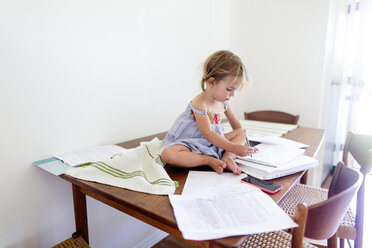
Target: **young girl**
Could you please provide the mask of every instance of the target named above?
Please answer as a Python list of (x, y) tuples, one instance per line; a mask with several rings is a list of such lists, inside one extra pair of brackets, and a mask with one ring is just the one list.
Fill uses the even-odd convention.
[[(247, 78), (245, 68), (239, 57), (229, 51), (218, 51), (209, 56), (204, 65), (204, 74), (201, 83), (202, 92), (195, 97), (188, 105), (185, 112), (178, 117), (166, 136), (164, 142), (166, 148), (163, 151), (161, 157), (164, 162), (175, 166), (184, 167), (194, 167), (204, 165), (208, 165), (218, 173), (222, 173), (224, 169), (229, 170), (236, 174), (240, 174), (241, 171), (234, 161), (237, 156), (246, 156), (256, 152), (257, 149), (247, 146), (245, 136), (239, 121), (231, 108), (229, 101), (237, 89), (241, 88), (243, 84), (243, 80)], [(225, 134), (221, 121), (221, 116), (224, 113), (232, 127), (233, 131)]]

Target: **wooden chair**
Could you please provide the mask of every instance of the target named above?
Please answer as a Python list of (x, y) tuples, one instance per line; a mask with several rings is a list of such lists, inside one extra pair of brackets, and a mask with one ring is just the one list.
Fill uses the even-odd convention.
[(244, 116), (246, 120), (253, 120), (262, 121), (273, 122), (298, 125), (299, 115), (294, 115), (284, 112), (278, 111), (274, 111), (264, 110), (262, 111), (249, 112), (244, 112)]
[(360, 172), (345, 166), (340, 161), (335, 171), (328, 194), (328, 198), (321, 202), (307, 207), (301, 203), (297, 205), (296, 213), (294, 219), (299, 226), (293, 229), (292, 235), (283, 231), (266, 233), (251, 235), (239, 248), (258, 247), (289, 247), (298, 248), (306, 247), (316, 247), (302, 240), (305, 237), (319, 240), (324, 239), (328, 239), (328, 247), (337, 247), (337, 241), (336, 233), (340, 223), (347, 210), (350, 203), (361, 185), (363, 176)]
[(344, 239), (348, 239), (355, 240), (354, 245), (355, 248), (361, 248), (363, 245), (363, 234), (364, 214), (365, 180), (366, 175), (370, 173), (372, 165), (372, 135), (362, 135), (356, 134), (349, 132), (345, 143), (343, 155), (343, 160), (345, 165), (348, 165), (349, 155), (350, 153), (352, 156), (360, 166), (360, 171), (364, 176), (362, 184), (357, 194), (356, 207), (356, 211), (354, 215), (350, 208), (345, 216), (343, 221), (340, 226), (338, 230), (337, 235), (341, 240), (341, 247), (343, 247)]
[[(343, 161), (346, 166), (348, 163), (349, 153), (353, 157), (360, 166), (360, 170), (364, 177), (360, 188), (357, 194), (356, 205), (356, 216), (351, 209), (348, 209), (337, 231), (337, 235), (340, 239), (340, 247), (344, 247), (344, 239), (355, 240), (354, 247), (357, 248), (361, 248), (363, 241), (363, 230), (364, 208), (364, 198), (365, 176), (370, 172), (372, 165), (372, 135), (360, 135), (349, 132), (345, 144), (343, 154)], [(293, 216), (295, 211), (296, 205), (299, 203), (315, 204), (322, 201), (327, 198), (328, 190), (297, 183), (293, 188), (283, 199), (279, 204), (288, 214)]]

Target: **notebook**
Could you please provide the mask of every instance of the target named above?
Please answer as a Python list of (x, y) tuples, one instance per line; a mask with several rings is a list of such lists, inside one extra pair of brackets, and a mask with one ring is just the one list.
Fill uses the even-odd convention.
[(311, 157), (304, 155), (300, 155), (295, 158), (286, 164), (280, 167), (273, 167), (255, 163), (239, 159), (234, 160), (239, 166), (241, 170), (245, 173), (263, 180), (267, 180), (276, 178), (292, 174), (312, 168), (313, 168), (319, 165), (319, 161)]

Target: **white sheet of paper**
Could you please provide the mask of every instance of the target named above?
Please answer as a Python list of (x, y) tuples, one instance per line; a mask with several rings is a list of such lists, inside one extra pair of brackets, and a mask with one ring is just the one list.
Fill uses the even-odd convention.
[(204, 240), (220, 238), (237, 235), (244, 235), (256, 233), (280, 230), (290, 228), (297, 226), (296, 224), (269, 196), (257, 189), (246, 184), (240, 183), (241, 184), (230, 185), (230, 187), (215, 187), (211, 186), (209, 190), (204, 190), (207, 194), (202, 193), (197, 195), (193, 194), (177, 195), (168, 195), (174, 211), (178, 226), (184, 238), (192, 240)]
[(189, 171), (182, 193), (182, 195), (193, 195), (208, 194), (210, 190), (214, 191), (216, 190), (212, 188), (221, 188), (233, 185), (238, 185), (243, 184), (239, 181), (243, 178), (247, 176), (247, 175), (243, 173), (240, 175), (236, 175), (232, 173), (226, 172), (219, 174), (215, 172), (211, 171)]
[(59, 155), (55, 156), (55, 157), (72, 166), (75, 166), (89, 162), (104, 161), (108, 160), (113, 156), (117, 154), (121, 154), (125, 152), (127, 150), (117, 145), (103, 145), (101, 146), (97, 146), (89, 147), (69, 152)]

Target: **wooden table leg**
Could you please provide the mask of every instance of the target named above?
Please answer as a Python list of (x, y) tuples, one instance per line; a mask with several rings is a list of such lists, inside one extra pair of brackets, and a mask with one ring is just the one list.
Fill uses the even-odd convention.
[(308, 170), (306, 170), (306, 171), (302, 177), (301, 176), (300, 182), (301, 184), (305, 184), (306, 185), (307, 184)]
[(86, 202), (86, 195), (80, 192), (80, 187), (76, 186), (77, 185), (72, 184), (73, 198), (74, 206), (75, 222), (76, 228), (76, 232), (81, 234), (84, 240), (89, 244), (88, 227), (87, 213)]

